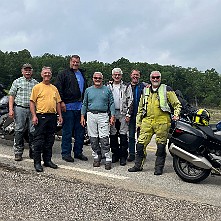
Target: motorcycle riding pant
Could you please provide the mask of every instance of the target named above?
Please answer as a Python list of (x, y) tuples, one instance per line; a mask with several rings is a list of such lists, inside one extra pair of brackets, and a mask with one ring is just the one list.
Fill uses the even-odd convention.
[(95, 113), (88, 112), (87, 115), (87, 128), (90, 139), (92, 151), (92, 156), (94, 157), (94, 161), (101, 161), (102, 153), (105, 157), (107, 162), (111, 162), (112, 160), (110, 151), (109, 138), (109, 118), (108, 113), (99, 113), (93, 114)]
[[(147, 146), (150, 142), (154, 134), (157, 135), (155, 139), (157, 144), (157, 153), (155, 154), (159, 155), (159, 157), (164, 156), (164, 151), (167, 142), (167, 139), (170, 126), (170, 122), (160, 122), (144, 118), (142, 122), (140, 133), (136, 147), (136, 153), (135, 166), (138, 168), (142, 168), (147, 154), (146, 149)], [(160, 148), (163, 144), (164, 148)], [(165, 163), (165, 158), (164, 161)]]
[(52, 155), (52, 149), (54, 142), (55, 138), (55, 134), (57, 123), (57, 118), (56, 114), (37, 114), (38, 119), (38, 123), (35, 127), (34, 138), (33, 142), (34, 152), (33, 156), (34, 160), (34, 163), (37, 164), (41, 162), (41, 153), (43, 153), (43, 161), (47, 163), (51, 161)]
[[(115, 124), (110, 127), (110, 144), (111, 150), (113, 154), (114, 158), (116, 158), (116, 161), (121, 158), (122, 158), (126, 159), (128, 155), (128, 139), (127, 135), (128, 129), (128, 124), (125, 120), (125, 115), (120, 113), (119, 111), (116, 111), (116, 120)], [(118, 137), (120, 137), (120, 144), (118, 141)]]

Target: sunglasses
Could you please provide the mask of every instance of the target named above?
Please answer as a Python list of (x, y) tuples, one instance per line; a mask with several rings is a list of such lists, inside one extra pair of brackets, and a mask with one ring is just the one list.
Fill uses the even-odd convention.
[(160, 79), (160, 76), (152, 76), (152, 79)]
[(100, 77), (93, 77), (93, 79), (98, 80), (102, 80), (102, 78)]

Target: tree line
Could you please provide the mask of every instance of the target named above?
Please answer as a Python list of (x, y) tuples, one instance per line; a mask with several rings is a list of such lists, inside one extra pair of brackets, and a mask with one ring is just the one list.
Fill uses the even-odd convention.
[[(221, 89), (220, 85), (221, 81), (221, 77), (215, 69), (207, 70), (203, 72), (191, 67), (185, 68), (180, 66), (170, 65), (151, 64), (146, 62), (131, 62), (127, 59), (122, 57), (118, 60), (111, 63), (105, 63), (98, 61), (82, 62), (81, 68), (86, 70), (86, 76), (89, 82), (89, 85), (92, 84), (92, 76), (95, 71), (99, 71), (103, 73), (104, 77), (104, 82), (111, 80), (111, 72), (113, 68), (118, 67), (122, 69), (123, 73), (123, 79), (126, 83), (130, 81), (130, 74), (133, 69), (141, 70), (141, 81), (149, 83), (149, 75), (151, 71), (156, 70), (160, 71), (162, 75), (162, 83), (169, 85), (175, 90), (178, 89), (182, 92), (186, 100), (195, 106), (214, 107), (221, 107), (221, 100), (219, 96), (221, 93)], [(69, 66), (70, 55), (64, 56), (46, 53), (42, 56), (31, 56), (31, 53), (26, 49), (16, 52), (2, 52), (0, 49), (0, 83), (4, 85), (8, 89), (10, 88), (12, 81), (21, 76), (21, 68), (24, 63), (28, 63), (32, 64), (34, 71), (34, 78), (39, 81), (41, 81), (40, 71), (43, 66), (51, 66), (53, 73), (52, 83), (54, 83), (58, 73)]]

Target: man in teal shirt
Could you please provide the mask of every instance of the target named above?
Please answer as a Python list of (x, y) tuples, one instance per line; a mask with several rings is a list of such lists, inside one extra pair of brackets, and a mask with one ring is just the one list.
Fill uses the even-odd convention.
[(103, 85), (103, 76), (101, 72), (94, 72), (93, 79), (94, 85), (86, 89), (82, 106), (81, 113), (81, 124), (83, 127), (86, 125), (85, 116), (87, 112), (87, 127), (93, 153), (94, 160), (93, 167), (100, 167), (101, 157), (101, 153), (103, 153), (106, 159), (105, 165), (105, 169), (110, 170), (111, 168), (111, 162), (112, 160), (110, 151), (109, 138), (109, 130), (110, 132), (109, 123), (109, 111), (111, 116), (110, 119), (110, 124), (113, 125), (115, 120), (115, 107), (114, 102), (113, 95), (110, 89)]

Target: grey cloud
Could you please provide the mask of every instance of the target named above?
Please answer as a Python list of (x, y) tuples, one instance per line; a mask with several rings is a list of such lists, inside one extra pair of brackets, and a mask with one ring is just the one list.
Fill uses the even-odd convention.
[(164, 64), (171, 64), (186, 67), (196, 67), (200, 70), (204, 71), (207, 69), (214, 68), (221, 73), (221, 48), (220, 43), (221, 31), (219, 27), (221, 2), (218, 0), (209, 1), (205, 0), (194, 0), (190, 1), (182, 0), (148, 0), (139, 0), (135, 1), (129, 0), (110, 1), (106, 0), (95, 0), (91, 1), (83, 0), (56, 0), (58, 1), (46, 0), (42, 1), (36, 0), (28, 1), (30, 0), (1, 0), (0, 5), (0, 26), (1, 30), (0, 41), (0, 50), (7, 51), (17, 51), (26, 48), (30, 51), (32, 55), (41, 55), (45, 53), (49, 53), (66, 55), (74, 53), (80, 54), (83, 60), (87, 61), (98, 60), (105, 62), (112, 62), (122, 57), (135, 61)]

